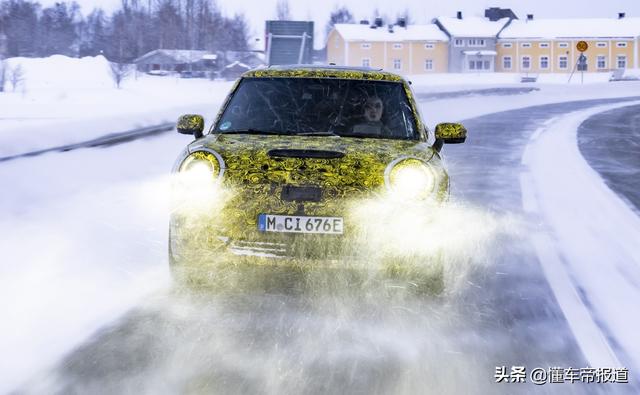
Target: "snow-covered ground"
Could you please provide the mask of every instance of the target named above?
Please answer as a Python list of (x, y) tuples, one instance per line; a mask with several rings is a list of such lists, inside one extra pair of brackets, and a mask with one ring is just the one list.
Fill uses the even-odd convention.
[[(598, 173), (593, 170), (579, 152), (577, 141), (577, 128), (589, 117), (611, 109), (640, 103), (631, 102), (623, 104), (604, 105), (572, 113), (551, 120), (534, 135), (523, 157), (523, 163), (530, 169), (521, 176), (525, 185), (523, 199), (525, 209), (542, 217), (551, 230), (551, 237), (537, 235), (535, 244), (553, 289), (586, 356), (593, 366), (622, 366), (615, 354), (622, 354), (635, 365), (627, 367), (638, 369), (640, 365), (640, 319), (630, 312), (637, 310), (637, 301), (640, 294), (640, 219), (628, 204), (610, 190)], [(589, 305), (590, 315), (578, 314)], [(584, 299), (578, 304), (571, 303), (577, 299)], [(567, 280), (562, 282), (556, 281), (559, 277)]]
[[(190, 137), (172, 134), (109, 148), (56, 153), (0, 163), (0, 182), (4, 189), (0, 197), (0, 301), (0, 316), (4, 322), (0, 327), (0, 393), (5, 393), (53, 362), (150, 293), (167, 285), (166, 237), (168, 205), (166, 199), (167, 175), (177, 153), (190, 141)], [(181, 112), (200, 112), (212, 119), (229, 88), (230, 83), (145, 76), (127, 81), (121, 90), (114, 89), (104, 75), (106, 66), (101, 58), (76, 60), (54, 57), (44, 60), (23, 60), (26, 82), (24, 91), (0, 93), (0, 157), (80, 141), (104, 134), (174, 119)], [(637, 230), (637, 217), (623, 208), (580, 158), (573, 133), (582, 114), (573, 114), (565, 120), (561, 118), (535, 141), (529, 153), (533, 191), (541, 214), (558, 236), (558, 251), (578, 263), (587, 258), (578, 246), (585, 240), (597, 238), (599, 233), (619, 223), (630, 227), (629, 239), (606, 238), (619, 253), (613, 258), (624, 268), (629, 268), (626, 258), (638, 261), (637, 251), (628, 246)], [(640, 82), (595, 82), (583, 85), (531, 84), (541, 90), (513, 96), (462, 97), (421, 103), (421, 110), (431, 127), (442, 121), (455, 121), (500, 111), (554, 102), (637, 95)], [(602, 228), (590, 226), (582, 233), (572, 233), (570, 214), (555, 199), (558, 186), (576, 190), (566, 204), (592, 212), (605, 207), (611, 216), (601, 218)], [(628, 347), (628, 351), (637, 353), (638, 345), (617, 308), (603, 316)], [(578, 281), (606, 309), (617, 303), (601, 284), (594, 284), (589, 271), (582, 271)], [(468, 80), (454, 78), (434, 89), (447, 90), (468, 89)], [(435, 82), (424, 79), (413, 84), (417, 91), (429, 90)], [(556, 172), (550, 159), (579, 167)], [(489, 79), (484, 83), (488, 88), (513, 83)], [(545, 148), (550, 146), (561, 152), (549, 159)], [(591, 269), (597, 270), (594, 256), (585, 261)], [(619, 290), (631, 298), (630, 287)], [(590, 206), (591, 197), (598, 199), (596, 208)], [(609, 286), (614, 287), (614, 277), (607, 277)], [(581, 174), (573, 178), (571, 169)]]
[[(489, 85), (493, 86), (536, 87), (551, 85), (560, 85), (564, 87), (568, 85), (587, 85), (608, 83), (613, 72), (590, 72), (584, 73), (576, 72), (572, 75), (568, 73), (543, 73), (535, 74), (498, 72), (500, 73), (443, 73), (408, 75), (407, 77), (412, 83), (415, 88), (426, 91), (433, 91), (450, 90), (458, 88), (471, 89)], [(626, 69), (622, 76), (628, 78), (640, 78), (640, 69)], [(522, 83), (521, 79), (525, 76), (536, 78), (536, 83)]]
[(20, 65), (23, 71), (23, 81), (17, 85), (15, 91), (6, 83), (7, 92), (0, 93), (0, 157), (4, 157), (47, 148), (84, 141), (110, 133), (125, 131), (139, 127), (175, 121), (180, 114), (188, 112), (200, 113), (211, 120), (218, 110), (218, 104), (228, 92), (232, 82), (152, 76), (140, 73), (132, 73), (123, 83), (121, 89), (116, 89), (110, 75), (109, 64), (103, 56), (76, 59), (56, 55), (45, 59), (11, 58), (6, 60), (8, 70)]

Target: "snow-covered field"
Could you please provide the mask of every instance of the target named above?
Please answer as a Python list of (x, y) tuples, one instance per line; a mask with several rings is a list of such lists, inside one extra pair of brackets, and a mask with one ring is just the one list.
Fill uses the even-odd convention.
[[(51, 364), (86, 338), (136, 304), (142, 297), (167, 286), (166, 236), (168, 204), (166, 200), (167, 176), (176, 154), (190, 141), (190, 137), (172, 134), (105, 149), (89, 149), (0, 162), (0, 213), (0, 301), (0, 316), (4, 322), (0, 327), (0, 394), (10, 390)], [(121, 91), (114, 88), (106, 75), (104, 58), (74, 60), (57, 56), (42, 60), (21, 60), (25, 70), (25, 84), (15, 92), (0, 93), (0, 157), (80, 141), (106, 134), (175, 119), (181, 112), (201, 112), (211, 120), (231, 83), (144, 76), (126, 81)], [(640, 292), (630, 285), (608, 294), (622, 280), (611, 274), (602, 282), (596, 255), (590, 258), (581, 246), (595, 238), (615, 252), (616, 263), (636, 273), (640, 260), (632, 238), (638, 231), (638, 217), (630, 210), (626, 210), (581, 157), (575, 145), (575, 129), (586, 113), (556, 119), (533, 140), (526, 160), (531, 172), (528, 182), (535, 197), (535, 208), (557, 238), (557, 253), (574, 262), (586, 262), (574, 280), (599, 303), (614, 332), (629, 352), (638, 355), (638, 340), (623, 315), (625, 307), (631, 309)], [(539, 91), (511, 96), (468, 96), (421, 102), (421, 109), (431, 128), (440, 121), (457, 121), (499, 111), (565, 101), (638, 95), (640, 82), (592, 82), (584, 84), (535, 83)], [(470, 89), (468, 77), (450, 76), (435, 88), (436, 80), (414, 79), (414, 90), (423, 91)], [(514, 86), (513, 76), (507, 75), (481, 79), (483, 87)], [(590, 212), (600, 215), (597, 223), (584, 216), (584, 232), (574, 232), (576, 212)], [(630, 228), (625, 239), (610, 237), (620, 224)], [(573, 191), (574, 195), (555, 195), (559, 188)], [(627, 304), (620, 305), (617, 297), (627, 297)], [(550, 158), (546, 147), (558, 152)]]
[(6, 83), (7, 92), (0, 93), (0, 158), (46, 148), (84, 141), (110, 133), (126, 131), (134, 128), (175, 121), (180, 114), (188, 112), (197, 112), (212, 120), (218, 109), (217, 105), (228, 93), (232, 82), (150, 76), (140, 73), (132, 73), (123, 83), (121, 89), (116, 89), (110, 74), (108, 62), (103, 56), (74, 59), (59, 55), (43, 59), (13, 58), (6, 60), (7, 68), (22, 66), (24, 80), (12, 91), (10, 84)]

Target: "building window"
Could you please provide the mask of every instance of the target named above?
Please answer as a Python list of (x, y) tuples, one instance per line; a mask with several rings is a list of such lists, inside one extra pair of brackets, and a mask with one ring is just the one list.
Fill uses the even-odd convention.
[(503, 59), (503, 68), (506, 69), (511, 69), (512, 67), (512, 60), (511, 56), (504, 56)]
[(606, 57), (601, 55), (597, 56), (597, 68), (600, 69), (605, 69), (606, 67)]
[(426, 59), (425, 62), (425, 70), (431, 71), (432, 69), (433, 71), (433, 60), (431, 59)]
[(488, 60), (470, 60), (469, 63), (469, 69), (472, 70), (489, 70), (491, 66), (491, 62)]
[(521, 46), (523, 48), (531, 48), (531, 43), (522, 43)]
[(435, 45), (432, 43), (426, 43), (424, 46), (426, 50), (434, 49)]
[(539, 43), (539, 47), (542, 48), (549, 48), (549, 43), (547, 42), (541, 42), (543, 43)]
[(617, 58), (617, 68), (623, 69), (626, 68), (626, 59), (627, 59), (625, 55), (618, 55)]
[(607, 43), (605, 42), (597, 42), (596, 45), (596, 47), (601, 48), (607, 47)]
[(454, 42), (454, 46), (457, 47), (462, 47), (464, 44), (464, 40), (460, 39), (455, 39)]
[(558, 45), (559, 48), (568, 48), (569, 46), (570, 45), (566, 42), (560, 42)]
[(368, 58), (362, 58), (362, 67), (370, 67), (370, 59)]
[(543, 69), (548, 69), (549, 67), (549, 57), (547, 56), (541, 56), (539, 60), (540, 62), (540, 68)]
[(616, 45), (619, 48), (626, 48), (627, 46), (627, 42), (617, 42)]
[(558, 68), (561, 69), (567, 69), (568, 67), (568, 57), (566, 56), (559, 56), (558, 61)]
[(503, 43), (502, 46), (504, 48), (510, 48), (512, 47), (512, 43)]
[(523, 56), (522, 59), (522, 69), (523, 69), (527, 70), (531, 68), (531, 57), (527, 56)]
[(362, 49), (369, 49), (371, 48), (371, 44), (369, 43), (362, 43), (361, 46)]
[(393, 66), (394, 70), (400, 70), (402, 67), (401, 59), (393, 59)]
[(393, 49), (401, 49), (403, 48), (403, 44), (399, 43), (394, 43), (393, 45)]
[(484, 47), (485, 45), (485, 40), (483, 39), (469, 39), (468, 42), (468, 46), (473, 47)]

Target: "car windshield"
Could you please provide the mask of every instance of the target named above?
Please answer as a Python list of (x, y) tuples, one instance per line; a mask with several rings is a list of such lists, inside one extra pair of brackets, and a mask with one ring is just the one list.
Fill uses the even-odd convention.
[(303, 135), (329, 135), (397, 139), (419, 139), (414, 116), (402, 83), (398, 82), (315, 78), (245, 78), (241, 82), (214, 128), (214, 133), (237, 133)]

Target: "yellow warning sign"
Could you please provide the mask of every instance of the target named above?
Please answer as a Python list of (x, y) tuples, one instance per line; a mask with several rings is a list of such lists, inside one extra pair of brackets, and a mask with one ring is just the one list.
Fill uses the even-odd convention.
[(579, 41), (576, 46), (577, 50), (581, 52), (585, 52), (588, 48), (588, 43), (585, 41)]

